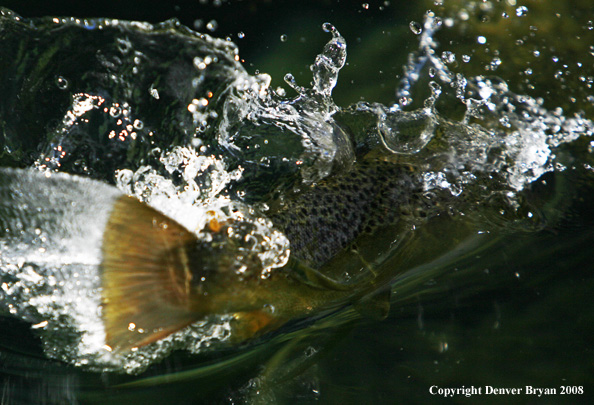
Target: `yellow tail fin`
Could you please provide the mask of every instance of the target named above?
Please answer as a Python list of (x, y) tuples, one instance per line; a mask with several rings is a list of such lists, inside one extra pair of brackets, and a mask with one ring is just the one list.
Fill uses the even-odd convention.
[(106, 333), (106, 344), (114, 350), (124, 350), (152, 343), (198, 320), (201, 316), (191, 309), (192, 277), (187, 258), (185, 246), (196, 242), (197, 238), (178, 223), (135, 199), (123, 195), (115, 203), (104, 233), (103, 242), (102, 280), (103, 314)]

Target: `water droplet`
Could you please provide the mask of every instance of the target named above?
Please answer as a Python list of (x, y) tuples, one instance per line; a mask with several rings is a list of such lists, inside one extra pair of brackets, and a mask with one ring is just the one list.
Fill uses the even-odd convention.
[(471, 59), (472, 58), (468, 55), (463, 55), (462, 58), (463, 62), (468, 63)]
[(506, 128), (511, 128), (511, 125), (510, 120), (508, 116), (502, 116), (499, 120), (500, 124)]
[(265, 304), (263, 308), (264, 311), (270, 314), (274, 314), (276, 310), (275, 306), (270, 304)]
[(435, 105), (436, 99), (433, 97), (428, 97), (428, 98), (424, 100), (424, 106), (426, 109), (430, 109)]
[(109, 113), (113, 118), (116, 118), (120, 116), (122, 112), (122, 110), (119, 106), (115, 105), (110, 108)]
[(281, 42), (286, 42), (287, 40), (287, 36), (286, 34), (282, 34), (280, 37)]
[(418, 35), (422, 33), (422, 26), (418, 22), (412, 21), (409, 24), (410, 30), (416, 35)]
[(336, 84), (338, 73), (345, 63), (346, 59), (346, 42), (335, 27), (328, 23), (324, 23), (322, 27), (324, 31), (332, 33), (332, 39), (325, 45), (322, 53), (317, 55), (314, 63), (311, 67), (313, 74), (314, 91), (320, 94), (329, 95)]
[(450, 64), (454, 62), (455, 62), (456, 58), (455, 54), (453, 52), (449, 51), (445, 51), (443, 52), (442, 53), (442, 59), (445, 63)]
[(494, 57), (490, 63), (490, 70), (495, 70), (500, 66), (502, 62), (500, 58), (498, 57)]
[(243, 32), (239, 32), (238, 31), (237, 36), (239, 39), (243, 39), (245, 37), (245, 33)]
[(275, 93), (280, 96), (283, 97), (287, 94), (286, 93), (285, 89), (279, 86), (279, 87), (276, 88)]
[(193, 60), (193, 62), (196, 68), (200, 69), (198, 70), (202, 70), (206, 69), (207, 65), (205, 59), (203, 59), (197, 56)]
[(334, 33), (336, 30), (336, 28), (330, 23), (327, 22), (322, 25), (322, 30), (323, 28), (324, 32), (329, 32)]
[(56, 83), (57, 87), (61, 90), (64, 90), (68, 88), (69, 84), (67, 80), (63, 77), (62, 76), (58, 76), (56, 79)]
[(367, 3), (363, 3), (362, 5), (363, 9), (368, 10), (369, 8), (369, 4)]
[(435, 30), (439, 29), (442, 25), (443, 23), (443, 19), (442, 21), (441, 17), (431, 15), (432, 20), (430, 21), (431, 25), (431, 29)]
[(477, 42), (480, 44), (485, 44), (487, 41), (486, 37), (482, 36), (478, 36), (477, 38)]
[(213, 19), (214, 20), (209, 21), (206, 26), (207, 30), (211, 31), (209, 32), (213, 32), (218, 28), (218, 24), (217, 21)]
[(151, 85), (151, 87), (149, 89), (149, 93), (153, 98), (158, 100), (159, 99), (159, 95), (158, 90)]
[(432, 95), (437, 96), (439, 96), (441, 93), (441, 87), (437, 82), (433, 81), (432, 80), (429, 84), (429, 86), (431, 90)]
[(315, 347), (309, 346), (309, 347), (305, 349), (304, 354), (308, 358), (313, 356), (319, 351), (314, 348)]
[(402, 107), (409, 105), (413, 101), (412, 98), (408, 97), (401, 97), (399, 100), (399, 105)]
[(521, 17), (525, 16), (527, 14), (528, 10), (529, 9), (525, 6), (521, 6), (516, 9), (516, 16)]

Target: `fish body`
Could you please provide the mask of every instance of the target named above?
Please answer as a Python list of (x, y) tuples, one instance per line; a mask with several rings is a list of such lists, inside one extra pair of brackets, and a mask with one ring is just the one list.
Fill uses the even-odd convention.
[[(267, 213), (273, 224), (288, 237), (291, 248), (291, 258), (283, 268), (273, 270), (265, 279), (257, 272), (240, 275), (232, 270), (231, 259), (237, 256), (239, 249), (229, 234), (235, 224), (225, 223), (205, 227), (201, 232), (208, 234), (206, 238), (198, 238), (176, 222), (132, 198), (122, 196), (117, 200), (107, 224), (103, 241), (103, 276), (104, 312), (108, 344), (116, 348), (128, 348), (149, 343), (212, 314), (233, 314), (231, 338), (236, 341), (242, 341), (277, 328), (289, 321), (306, 317), (350, 303), (359, 302), (382, 291), (396, 274), (407, 268), (398, 266), (399, 257), (393, 257), (397, 247), (409, 242), (411, 231), (417, 226), (443, 214), (452, 198), (448, 191), (428, 193), (423, 190), (422, 176), (410, 166), (375, 158), (362, 161), (343, 173), (331, 176), (317, 184), (287, 196), (282, 202), (272, 201)], [(258, 263), (247, 256), (245, 265), (257, 267)], [(135, 325), (135, 331), (129, 332), (127, 325)], [(130, 241), (122, 240), (121, 235), (129, 235)], [(389, 306), (387, 298), (379, 308)]]
[[(210, 223), (198, 235), (162, 213), (108, 185), (89, 179), (58, 173), (49, 174), (15, 169), (0, 169), (1, 216), (2, 228), (11, 232), (2, 235), (3, 243), (31, 246), (32, 254), (37, 254), (32, 241), (40, 230), (54, 238), (54, 246), (60, 246), (57, 253), (88, 251), (90, 257), (98, 257), (101, 270), (101, 302), (107, 345), (113, 350), (126, 350), (156, 341), (197, 321), (204, 320), (215, 314), (232, 315), (232, 341), (242, 341), (275, 329), (289, 321), (336, 309), (350, 303), (368, 303), (383, 316), (389, 307), (387, 287), (395, 276), (413, 266), (445, 252), (470, 233), (469, 221), (452, 215), (452, 208), (463, 203), (463, 199), (453, 197), (449, 190), (425, 190), (421, 171), (410, 164), (375, 155), (361, 158), (347, 170), (330, 176), (315, 184), (287, 194), (282, 201), (269, 201), (268, 217), (290, 240), (291, 256), (287, 264), (264, 277), (257, 271), (239, 275), (230, 263), (239, 251), (236, 240), (229, 236), (237, 225), (231, 222)], [(258, 261), (248, 255), (243, 259), (247, 267), (258, 267)], [(439, 234), (444, 229), (454, 236), (458, 230), (459, 237), (441, 238)], [(419, 255), (408, 255), (411, 247), (423, 253)], [(437, 247), (422, 246), (428, 241)]]

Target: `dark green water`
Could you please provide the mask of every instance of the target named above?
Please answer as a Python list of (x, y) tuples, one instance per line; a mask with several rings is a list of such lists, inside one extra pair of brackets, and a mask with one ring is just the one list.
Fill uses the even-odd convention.
[[(430, 388), (492, 387), (505, 388), (555, 388), (558, 393), (542, 398), (526, 395), (478, 395), (467, 399), (459, 395), (449, 401), (475, 403), (584, 403), (592, 393), (594, 317), (592, 262), (594, 185), (591, 137), (583, 137), (554, 149), (567, 169), (544, 174), (535, 194), (551, 202), (544, 211), (546, 226), (537, 232), (511, 228), (481, 236), (453, 250), (450, 255), (422, 265), (405, 278), (395, 279), (389, 317), (381, 322), (362, 317), (349, 307), (321, 319), (304, 321), (247, 345), (195, 354), (177, 350), (138, 375), (92, 371), (48, 358), (41, 339), (24, 321), (7, 316), (0, 317), (0, 403), (81, 403), (85, 404), (124, 403), (429, 403), (446, 401), (439, 395), (431, 395)], [(300, 85), (306, 86), (312, 76), (308, 67), (329, 38), (318, 28), (327, 20), (337, 27), (348, 43), (348, 64), (341, 72), (332, 98), (342, 108), (361, 100), (388, 104), (396, 101), (395, 92), (409, 53), (418, 49), (418, 37), (408, 28), (411, 21), (422, 23), (425, 11), (430, 8), (443, 18), (453, 17), (453, 25), (435, 33), (438, 55), (447, 50), (457, 54), (449, 69), (468, 78), (479, 75), (500, 76), (514, 93), (543, 99), (544, 109), (563, 108), (561, 116), (593, 119), (592, 72), (594, 68), (592, 6), (586, 2), (478, 2), (445, 0), (443, 5), (392, 1), (387, 5), (370, 2), (367, 10), (361, 3), (327, 2), (282, 2), (279, 9), (266, 2), (223, 2), (222, 6), (186, 4), (149, 7), (133, 3), (96, 9), (56, 9), (2, 3), (25, 17), (47, 15), (100, 16), (157, 22), (176, 16), (191, 28), (195, 19), (219, 21), (214, 37), (233, 36), (248, 71), (270, 72), (273, 87), (280, 86), (285, 72), (292, 72)], [(68, 64), (51, 64), (27, 71), (36, 81), (17, 82), (25, 63), (3, 76), (2, 125), (2, 165), (31, 166), (59, 138), (84, 158), (62, 159), (62, 168), (114, 183), (114, 169), (137, 170), (140, 160), (156, 146), (163, 148), (188, 141), (184, 129), (194, 124), (180, 114), (189, 100), (178, 88), (179, 106), (171, 95), (170, 108), (162, 110), (142, 101), (131, 106), (144, 122), (143, 132), (154, 131), (156, 145), (137, 142), (133, 148), (114, 148), (93, 139), (96, 133), (119, 125), (102, 116), (61, 138), (56, 136), (64, 112), (72, 101), (69, 94), (56, 91), (55, 75), (67, 77), (71, 86), (86, 91), (105, 86), (111, 99), (135, 100), (134, 89), (143, 86), (109, 85), (109, 78), (76, 74), (92, 70), (91, 55), (102, 38), (71, 35), (67, 41), (75, 47), (58, 47)], [(465, 109), (450, 92), (437, 101), (438, 112), (459, 120)], [(2, 70), (11, 65), (11, 55), (19, 53), (16, 31), (3, 31)], [(426, 96), (430, 72), (424, 71), (414, 89), (412, 108), (421, 106)], [(51, 59), (54, 35), (38, 39), (28, 47)], [(584, 395), (561, 395), (561, 386), (583, 387)], [(174, 45), (161, 53), (159, 63), (176, 56)], [(497, 124), (481, 115), (475, 121), (484, 126)], [(149, 70), (138, 82), (149, 84), (152, 79)], [(231, 12), (237, 8), (248, 18), (241, 19)], [(470, 63), (463, 62), (462, 55), (470, 55)], [(485, 35), (486, 45), (476, 39)]]

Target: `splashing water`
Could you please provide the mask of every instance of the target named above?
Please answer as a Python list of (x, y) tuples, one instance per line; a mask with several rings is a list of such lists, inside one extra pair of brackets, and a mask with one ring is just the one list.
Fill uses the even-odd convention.
[[(90, 89), (88, 84), (79, 92), (76, 79), (60, 76), (56, 87), (61, 91), (69, 88), (72, 92), (70, 103), (46, 144), (46, 150), (31, 164), (44, 172), (60, 170), (98, 174), (109, 156), (125, 167), (114, 170), (115, 182), (119, 189), (155, 207), (200, 236), (205, 224), (213, 220), (221, 222), (232, 220), (234, 235), (240, 242), (235, 267), (237, 274), (246, 273), (245, 256), (256, 255), (260, 261), (259, 276), (265, 278), (275, 269), (285, 265), (289, 255), (289, 243), (284, 235), (273, 228), (271, 221), (246, 204), (229, 196), (229, 186), (249, 174), (252, 158), (259, 171), (269, 165), (264, 159), (278, 157), (283, 168), (300, 168), (303, 182), (312, 182), (328, 175), (336, 160), (353, 161), (352, 150), (346, 147), (346, 136), (332, 121), (331, 115), (337, 109), (330, 96), (346, 54), (344, 40), (332, 26), (325, 25), (325, 30), (332, 33), (332, 39), (312, 66), (316, 85), (313, 90), (305, 90), (296, 101), (283, 100), (268, 88), (270, 79), (267, 75), (249, 76), (237, 62), (237, 49), (226, 42), (190, 32), (173, 20), (157, 26), (111, 20), (84, 21), (52, 19), (50, 33), (58, 25), (68, 30), (88, 32), (99, 28), (114, 35), (115, 50), (99, 50), (99, 70), (89, 76), (99, 78), (99, 87), (116, 88), (110, 93)], [(12, 242), (2, 241), (2, 311), (32, 323), (41, 337), (48, 356), (95, 370), (112, 369), (138, 373), (173, 350), (183, 348), (193, 353), (228, 339), (230, 316), (214, 316), (154, 344), (125, 355), (111, 353), (105, 346), (100, 307), (99, 248), (83, 254), (79, 243), (61, 239), (58, 232), (46, 240), (35, 254), (27, 255)], [(175, 74), (164, 83), (159, 78), (147, 77), (160, 59), (150, 57), (150, 49), (143, 49), (144, 35), (157, 35), (166, 32), (163, 38), (190, 44), (194, 53), (197, 41), (200, 50), (183, 69), (193, 91), (185, 95), (178, 85), (180, 66), (165, 74)], [(172, 98), (187, 104), (191, 119), (180, 118), (176, 130), (187, 140), (172, 148), (162, 144), (160, 130), (141, 110), (149, 104)], [(249, 124), (256, 128), (249, 141), (255, 150), (259, 141), (266, 150), (267, 139), (280, 145), (287, 139), (291, 148), (297, 142), (296, 151), (256, 151), (250, 156), (241, 156), (233, 169), (234, 160), (221, 157), (221, 150), (230, 151), (232, 156), (250, 149), (242, 137)], [(116, 76), (115, 72), (128, 71), (124, 57), (130, 55), (133, 79), (149, 83), (147, 94), (139, 96), (129, 88), (130, 82)], [(129, 161), (124, 154), (139, 147), (142, 159)], [(70, 259), (56, 246), (58, 242), (79, 255)], [(41, 188), (40, 193), (50, 193), (43, 185), (22, 185), (25, 189)], [(25, 247), (40, 245), (35, 240), (21, 238)], [(20, 23), (19, 19), (8, 13), (5, 23)], [(98, 130), (107, 134), (93, 139), (91, 134)], [(326, 133), (336, 133), (334, 139), (326, 137)], [(81, 150), (92, 150), (92, 154), (82, 154)], [(93, 228), (103, 229), (99, 221)], [(93, 239), (100, 245), (100, 235)]]
[[(388, 149), (395, 153), (417, 153), (424, 148), (437, 131), (444, 130), (450, 142), (450, 160), (455, 164), (438, 173), (438, 177), (451, 177), (448, 171), (457, 171), (456, 167), (471, 166), (473, 170), (496, 173), (504, 173), (511, 197), (545, 173), (555, 170), (555, 149), (565, 143), (573, 142), (580, 136), (591, 137), (594, 133), (594, 124), (579, 113), (572, 117), (564, 116), (561, 109), (550, 111), (543, 107), (543, 100), (513, 93), (501, 78), (480, 76), (467, 78), (450, 70), (444, 59), (437, 56), (438, 45), (434, 38), (435, 32), (442, 27), (442, 20), (431, 12), (427, 12), (420, 37), (418, 53), (411, 54), (402, 80), (397, 92), (399, 103), (387, 108), (378, 104), (371, 107), (362, 105), (359, 109), (372, 110), (379, 116), (378, 127), (381, 140)], [(427, 70), (433, 79), (429, 83), (430, 96), (424, 100), (424, 108), (410, 112), (401, 111), (413, 102), (411, 91), (422, 76), (422, 70)], [(464, 117), (458, 122), (440, 115), (438, 100), (443, 90), (447, 96), (455, 96), (465, 107)], [(468, 178), (463, 175), (458, 178), (452, 191), (459, 192)], [(449, 59), (456, 58), (450, 51)], [(411, 133), (415, 136), (406, 138)]]
[[(425, 191), (448, 189), (454, 197), (477, 184), (477, 173), (499, 173), (504, 177), (491, 192), (504, 193), (512, 209), (517, 193), (547, 172), (557, 169), (556, 148), (583, 136), (594, 136), (594, 123), (579, 114), (567, 118), (561, 110), (547, 111), (541, 100), (513, 93), (503, 80), (491, 77), (466, 77), (451, 70), (457, 55), (438, 53), (439, 46), (433, 37), (443, 22), (431, 12), (422, 24), (410, 24), (419, 41), (418, 51), (411, 54), (393, 106), (362, 102), (343, 109), (335, 105), (331, 95), (346, 59), (346, 41), (332, 25), (324, 24), (324, 30), (333, 36), (312, 64), (313, 88), (300, 87), (289, 73), (285, 80), (299, 95), (292, 100), (271, 89), (269, 75), (249, 76), (238, 61), (238, 50), (232, 43), (192, 32), (174, 20), (158, 25), (107, 20), (56, 19), (38, 22), (35, 30), (25, 27), (23, 36), (43, 32), (57, 41), (65, 31), (84, 35), (87, 42), (99, 28), (114, 41), (107, 45), (91, 42), (97, 65), (79, 66), (80, 72), (43, 66), (48, 75), (57, 76), (55, 89), (41, 95), (49, 99), (55, 90), (62, 95), (51, 110), (55, 119), (48, 139), (35, 138), (29, 142), (43, 151), (24, 163), (49, 173), (57, 170), (86, 174), (112, 182), (123, 192), (153, 206), (199, 235), (207, 222), (233, 220), (237, 239), (244, 241), (234, 267), (239, 274), (247, 271), (241, 260), (247, 255), (257, 255), (261, 264), (257, 274), (263, 278), (286, 264), (291, 250), (287, 239), (265, 215), (266, 207), (257, 203), (278, 190), (310, 186), (355, 164), (356, 149), (345, 126), (391, 153), (405, 160), (423, 156), (433, 165), (423, 173)], [(105, 349), (100, 307), (99, 255), (96, 250), (80, 254), (80, 244), (62, 241), (61, 234), (48, 235), (42, 231), (21, 238), (21, 245), (2, 240), (0, 262), (0, 311), (32, 323), (49, 357), (94, 370), (110, 370), (138, 373), (180, 348), (195, 353), (225, 345), (231, 331), (229, 315), (215, 315), (155, 343), (126, 354), (114, 354)], [(17, 123), (15, 132), (6, 136), (7, 149), (23, 150), (17, 135), (25, 133), (23, 123)], [(454, 99), (465, 111), (458, 119), (440, 103)], [(171, 43), (176, 56), (158, 54), (153, 45)], [(419, 101), (415, 95), (428, 79), (427, 92), (419, 109), (409, 110)], [(3, 10), (3, 24), (23, 24), (16, 16)], [(363, 122), (364, 131), (356, 131), (351, 122)], [(80, 255), (65, 256), (63, 246)], [(16, 99), (16, 93), (5, 90), (6, 97)]]
[(244, 174), (245, 181), (253, 181), (251, 171), (257, 171), (257, 178), (264, 177), (268, 179), (298, 173), (306, 184), (310, 184), (327, 176), (332, 170), (348, 167), (354, 161), (354, 154), (346, 135), (336, 124), (331, 116), (338, 110), (331, 97), (332, 90), (336, 84), (339, 70), (343, 67), (346, 57), (346, 43), (336, 29), (329, 24), (324, 24), (324, 29), (332, 34), (332, 39), (326, 45), (322, 53), (317, 56), (312, 67), (314, 86), (311, 90), (298, 86), (290, 73), (285, 78), (288, 84), (300, 94), (296, 99), (288, 100), (269, 90), (270, 76), (260, 75), (255, 79), (246, 75), (238, 77), (228, 98), (222, 107), (222, 118), (218, 127), (218, 143), (235, 157), (241, 166), (252, 170)]

